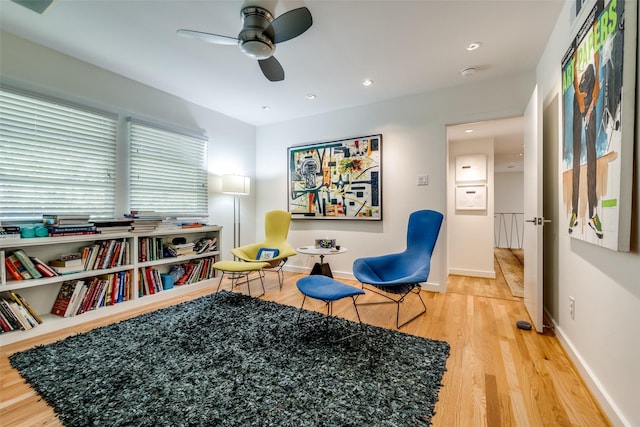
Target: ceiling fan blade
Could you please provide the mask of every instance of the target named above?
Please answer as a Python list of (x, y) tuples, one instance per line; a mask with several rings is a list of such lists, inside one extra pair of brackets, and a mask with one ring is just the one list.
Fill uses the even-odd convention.
[(177, 34), (184, 37), (191, 38), (203, 41), (209, 43), (223, 45), (238, 45), (238, 39), (233, 37), (226, 36), (208, 33), (195, 31), (191, 30), (180, 29), (177, 30)]
[(272, 56), (266, 59), (258, 61), (261, 69), (266, 78), (272, 82), (284, 80), (284, 71), (280, 63), (275, 57)]
[(274, 43), (280, 43), (291, 39), (300, 35), (310, 28), (313, 22), (310, 11), (306, 7), (302, 7), (287, 12), (279, 16), (271, 22), (271, 26), (275, 34), (273, 39)]

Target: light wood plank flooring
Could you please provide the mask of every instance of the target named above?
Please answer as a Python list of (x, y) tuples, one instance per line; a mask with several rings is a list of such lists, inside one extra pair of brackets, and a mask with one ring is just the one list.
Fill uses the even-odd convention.
[[(449, 279), (447, 295), (424, 291), (422, 295), (428, 307), (427, 313), (400, 330), (410, 334), (447, 341), (452, 347), (433, 421), (433, 426), (610, 426), (552, 332), (543, 334), (516, 329), (515, 321), (528, 318), (521, 298), (512, 297), (501, 276), (494, 280), (454, 276)], [(169, 303), (159, 303), (112, 317), (0, 348), (0, 426), (61, 426), (51, 408), (29, 387), (9, 364), (7, 355), (40, 344), (49, 343), (70, 335), (159, 308)], [(302, 297), (294, 284), (301, 275), (287, 272), (283, 290), (279, 289), (275, 275), (267, 274), (267, 294), (261, 298), (299, 307)], [(393, 328), (395, 324), (395, 308), (391, 305), (369, 305), (360, 307), (362, 321), (381, 327)], [(356, 320), (353, 308), (347, 300), (334, 304), (334, 315)], [(182, 295), (176, 303), (215, 291), (214, 286), (206, 290)], [(401, 309), (410, 312), (419, 308), (414, 298), (410, 298)], [(307, 300), (304, 308), (324, 310), (324, 304)], [(380, 296), (366, 294), (365, 299), (376, 300)], [(230, 282), (224, 279), (223, 288), (230, 289)], [(258, 292), (258, 282), (252, 282), (252, 289)], [(246, 286), (240, 286), (235, 290), (246, 293)]]

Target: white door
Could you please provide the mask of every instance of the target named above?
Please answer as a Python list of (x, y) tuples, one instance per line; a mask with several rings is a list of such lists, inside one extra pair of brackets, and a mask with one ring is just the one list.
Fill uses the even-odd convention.
[(542, 136), (542, 103), (536, 85), (524, 115), (524, 216), (525, 220), (523, 245), (524, 251), (524, 295), (525, 305), (535, 328), (538, 332), (543, 333), (543, 226), (545, 222), (543, 216), (542, 155), (543, 151)]

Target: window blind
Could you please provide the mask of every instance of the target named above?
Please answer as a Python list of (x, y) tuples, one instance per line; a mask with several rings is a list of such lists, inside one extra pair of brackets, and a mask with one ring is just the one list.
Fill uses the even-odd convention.
[(19, 220), (41, 219), (43, 214), (85, 213), (95, 217), (113, 216), (115, 212), (116, 149), (117, 115), (93, 110), (5, 87), (0, 87), (0, 219)]
[(206, 159), (208, 139), (205, 135), (187, 131), (164, 128), (132, 118), (129, 122), (129, 155), (130, 169), (129, 185), (130, 209), (142, 211), (154, 211), (167, 214), (177, 214), (187, 216), (201, 216), (208, 215), (208, 193)]

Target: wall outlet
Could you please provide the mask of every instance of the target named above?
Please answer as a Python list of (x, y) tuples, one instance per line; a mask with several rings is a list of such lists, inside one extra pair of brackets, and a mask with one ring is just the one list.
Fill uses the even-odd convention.
[(572, 320), (575, 320), (575, 298), (570, 296), (569, 299), (569, 313)]
[(428, 185), (428, 175), (418, 175), (417, 178), (417, 185), (420, 186)]

